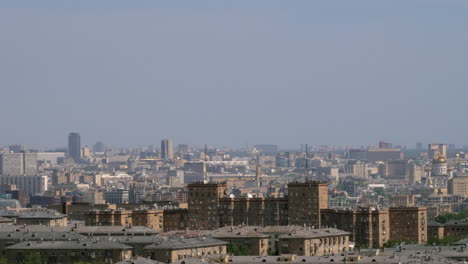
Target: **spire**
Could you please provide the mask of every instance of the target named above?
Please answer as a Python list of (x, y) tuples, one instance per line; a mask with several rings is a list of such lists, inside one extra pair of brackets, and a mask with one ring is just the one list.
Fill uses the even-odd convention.
[(308, 144), (305, 144), (305, 174), (306, 182), (310, 181), (309, 180), (309, 176), (308, 161)]
[(204, 183), (208, 183), (207, 176), (207, 170), (206, 166), (207, 160), (207, 144), (205, 144), (204, 156), (203, 173), (203, 181)]

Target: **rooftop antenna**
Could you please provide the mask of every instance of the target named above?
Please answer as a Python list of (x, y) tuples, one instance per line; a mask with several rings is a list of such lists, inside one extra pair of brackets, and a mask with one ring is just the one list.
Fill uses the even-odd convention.
[(260, 184), (261, 170), (259, 157), (259, 153), (257, 153), (256, 162), (256, 176), (257, 192), (257, 198), (259, 195), (260, 189), (259, 191)]
[(309, 180), (309, 176), (308, 178), (309, 175), (308, 162), (308, 144), (305, 144), (305, 160), (306, 176), (305, 174), (306, 178), (306, 182), (310, 181)]
[(207, 170), (206, 166), (207, 160), (207, 144), (205, 144), (204, 157), (204, 166), (203, 170), (204, 168), (203, 174), (204, 172), (203, 179), (204, 183), (205, 183), (209, 182), (207, 180)]

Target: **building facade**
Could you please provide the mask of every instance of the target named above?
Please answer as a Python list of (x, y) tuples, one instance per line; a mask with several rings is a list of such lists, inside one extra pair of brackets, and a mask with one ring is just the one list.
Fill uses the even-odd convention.
[(68, 139), (68, 156), (74, 160), (76, 162), (80, 161), (81, 159), (81, 141), (80, 134), (75, 132), (73, 132), (69, 134)]

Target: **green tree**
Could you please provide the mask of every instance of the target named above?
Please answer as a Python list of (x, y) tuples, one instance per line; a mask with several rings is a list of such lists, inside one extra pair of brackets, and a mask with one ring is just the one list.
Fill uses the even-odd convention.
[(468, 218), (468, 210), (465, 210), (458, 213), (448, 213), (437, 216), (434, 220), (439, 223), (445, 223), (449, 221), (456, 220), (461, 220), (467, 218)]
[(447, 236), (441, 239), (440, 239), (436, 237), (430, 237), (427, 242), (426, 245), (430, 246), (434, 245), (439, 246), (444, 246), (451, 245), (456, 242), (462, 239), (463, 239), (463, 237), (453, 236)]
[(25, 260), (25, 264), (42, 264), (42, 259), (39, 253), (32, 253), (27, 255)]
[(250, 252), (248, 246), (243, 243), (235, 244), (231, 242), (227, 244), (227, 253), (237, 256), (248, 256)]

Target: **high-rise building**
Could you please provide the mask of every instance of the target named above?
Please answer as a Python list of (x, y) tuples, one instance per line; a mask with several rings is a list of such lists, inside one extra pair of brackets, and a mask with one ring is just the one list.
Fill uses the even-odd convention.
[(68, 154), (70, 158), (77, 162), (81, 160), (81, 145), (80, 134), (75, 132), (73, 132), (69, 134), (68, 139)]
[(417, 142), (416, 145), (416, 150), (418, 151), (422, 151), (423, 149), (423, 143), (419, 142)]
[(390, 229), (390, 239), (397, 241), (410, 241), (419, 244), (427, 242), (427, 207), (393, 207), (389, 209)]
[(359, 207), (355, 209), (324, 209), (321, 211), (322, 225), (325, 225), (333, 227), (346, 231), (351, 232), (350, 240), (354, 241), (357, 247), (370, 246), (370, 247), (379, 248), (383, 246), (383, 244), (389, 240), (389, 209), (381, 209), (370, 207)]
[(321, 224), (320, 210), (328, 208), (328, 184), (312, 181), (314, 182), (296, 183), (288, 183), (288, 208), (289, 224), (292, 225), (307, 225), (305, 226), (320, 228)]
[(104, 143), (99, 141), (100, 142), (96, 142), (96, 143), (93, 147), (93, 151), (96, 152), (101, 153), (106, 151), (106, 147)]
[(211, 184), (197, 183), (193, 183), (188, 185), (188, 211), (189, 229), (204, 229), (206, 230), (219, 228), (220, 223), (219, 208), (221, 198), (226, 196), (228, 188), (226, 184), (210, 183)]
[(161, 140), (161, 158), (166, 160), (170, 160), (173, 159), (173, 144), (171, 139), (165, 139)]
[(37, 163), (37, 153), (30, 153), (22, 152), (20, 153), (2, 153), (0, 156), (0, 175), (7, 176), (32, 176), (36, 175), (38, 170)]

